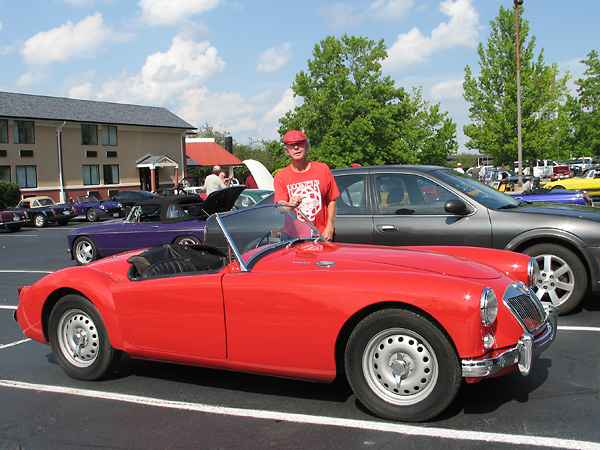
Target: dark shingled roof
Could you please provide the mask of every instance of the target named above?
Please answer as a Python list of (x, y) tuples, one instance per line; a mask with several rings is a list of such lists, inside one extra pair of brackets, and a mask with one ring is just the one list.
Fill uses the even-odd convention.
[(93, 101), (3, 92), (0, 91), (0, 116), (27, 119), (52, 120), (91, 123), (142, 126), (162, 127), (186, 129), (197, 129), (165, 108)]

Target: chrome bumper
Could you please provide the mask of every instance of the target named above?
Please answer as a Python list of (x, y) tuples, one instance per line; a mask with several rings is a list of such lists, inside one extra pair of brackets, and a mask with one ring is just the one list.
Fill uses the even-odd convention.
[(514, 347), (506, 350), (500, 354), (491, 358), (475, 359), (462, 359), (462, 377), (484, 377), (493, 375), (512, 365), (517, 364), (522, 375), (528, 375), (531, 369), (531, 364), (533, 357), (537, 356), (547, 349), (556, 337), (558, 310), (554, 307), (550, 306), (547, 311), (548, 313), (545, 331), (536, 338), (529, 333), (524, 333)]

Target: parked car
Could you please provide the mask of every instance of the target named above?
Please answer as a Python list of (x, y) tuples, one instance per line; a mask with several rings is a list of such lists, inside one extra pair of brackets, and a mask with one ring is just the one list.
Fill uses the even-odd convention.
[[(556, 166), (560, 166), (562, 164), (552, 160), (537, 160), (533, 168), (533, 176), (537, 178), (550, 178), (553, 172), (553, 168)], [(531, 168), (528, 161), (523, 161), (523, 174), (527, 175), (531, 175)], [(519, 162), (515, 162), (515, 166), (516, 168)]]
[(341, 195), (338, 199), (335, 232), (335, 241), (389, 245), (468, 245), (510, 250), (534, 256), (540, 265), (542, 275), (537, 281), (535, 292), (544, 302), (553, 304), (564, 314), (577, 306), (586, 292), (598, 293), (600, 289), (600, 245), (598, 239), (600, 227), (600, 209), (595, 207), (522, 202), (451, 169), (429, 166), (383, 166), (339, 169), (333, 171)]
[[(502, 191), (515, 191), (515, 189), (518, 185), (519, 179), (519, 175), (511, 170), (505, 169), (491, 169), (486, 171), (484, 177), (483, 182)], [(532, 187), (536, 188), (540, 186), (540, 182), (539, 178), (523, 174), (521, 178), (523, 183), (529, 181)]]
[(114, 201), (121, 203), (125, 208), (125, 215), (128, 215), (132, 207), (136, 204), (144, 200), (159, 196), (156, 194), (148, 191), (140, 190), (127, 190), (118, 193), (111, 198)]
[(575, 171), (567, 165), (563, 163), (564, 164), (558, 165), (553, 167), (553, 171), (550, 177), (551, 181), (560, 180), (568, 178), (571, 178), (575, 176)]
[(56, 204), (50, 197), (44, 196), (35, 196), (22, 199), (13, 210), (19, 210), (27, 212), (31, 224), (39, 228), (45, 227), (49, 223), (57, 223), (60, 225), (67, 225), (69, 221), (78, 215), (68, 206)]
[(5, 228), (9, 229), (11, 231), (15, 232), (20, 230), (22, 226), (29, 224), (29, 218), (27, 212), (23, 211), (9, 210), (6, 204), (2, 201), (0, 201), (0, 229)]
[(455, 247), (424, 249), (341, 244), (327, 242), (303, 215), (302, 219), (284, 205), (269, 205), (213, 215), (206, 222), (206, 245), (164, 245), (141, 252), (131, 252), (82, 267), (73, 267), (54, 272), (29, 287), (21, 288), (16, 318), (26, 337), (50, 345), (55, 359), (70, 377), (83, 380), (98, 380), (112, 375), (122, 353), (137, 358), (325, 382), (330, 382), (344, 372), (359, 401), (376, 415), (390, 420), (425, 421), (444, 411), (456, 397), (464, 377), (469, 383), (519, 370), (523, 376), (531, 372), (536, 356), (550, 346), (556, 334), (556, 310), (549, 306), (546, 310), (531, 289), (537, 265), (532, 258), (516, 253), (490, 249)]
[(125, 208), (119, 201), (107, 201), (99, 200), (93, 195), (85, 195), (81, 196), (77, 196), (74, 201), (71, 197), (67, 204), (69, 206), (76, 212), (77, 216), (84, 216), (88, 222), (95, 222), (102, 218), (114, 218), (123, 217), (125, 214)]
[(150, 247), (164, 243), (187, 244), (197, 244), (203, 242), (205, 220), (212, 213), (230, 211), (243, 187), (235, 187), (214, 192), (204, 200), (200, 197), (195, 195), (160, 197), (153, 197), (136, 204), (125, 219), (107, 221), (101, 224), (83, 227), (72, 230), (67, 235), (70, 256), (80, 265), (88, 264), (98, 259), (129, 250)]
[(274, 190), (258, 189), (245, 189), (240, 195), (236, 201), (233, 209), (240, 209), (256, 205), (262, 200), (272, 194)]
[(549, 182), (545, 186), (546, 188), (555, 189), (567, 189), (584, 190), (591, 196), (594, 201), (600, 201), (600, 166), (595, 166), (586, 171), (579, 177), (575, 177), (567, 179), (563, 179)]
[(557, 189), (540, 188), (531, 190), (514, 193), (510, 193), (509, 195), (519, 200), (530, 202), (558, 203), (563, 204), (571, 204), (587, 206), (593, 206), (593, 201), (590, 195), (585, 191), (575, 190)]
[(160, 196), (164, 196), (175, 195), (177, 194), (174, 189), (166, 188), (161, 188), (153, 191), (152, 192), (157, 195)]

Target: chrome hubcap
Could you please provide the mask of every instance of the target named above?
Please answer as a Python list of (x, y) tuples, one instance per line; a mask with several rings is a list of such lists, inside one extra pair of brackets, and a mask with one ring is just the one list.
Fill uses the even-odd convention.
[(62, 353), (69, 362), (71, 364), (78, 367), (88, 367), (96, 360), (100, 343), (99, 338), (94, 322), (87, 314), (80, 310), (68, 310), (61, 318), (59, 322), (58, 333), (58, 342)]
[(574, 275), (569, 265), (562, 259), (554, 255), (541, 255), (536, 258), (540, 268), (540, 275), (535, 284), (535, 293), (541, 301), (548, 303), (549, 301), (553, 306), (558, 306), (565, 302), (571, 295), (575, 288)]

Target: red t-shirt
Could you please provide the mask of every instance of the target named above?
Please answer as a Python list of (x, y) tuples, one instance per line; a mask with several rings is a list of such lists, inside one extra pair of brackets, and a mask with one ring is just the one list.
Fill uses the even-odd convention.
[(331, 201), (336, 199), (340, 194), (333, 176), (328, 166), (322, 162), (311, 161), (309, 170), (302, 173), (294, 172), (290, 166), (288, 166), (277, 173), (274, 179), (275, 196), (274, 199), (275, 204), (281, 200), (288, 201), (293, 194), (302, 197), (302, 202), (299, 208), (315, 225), (319, 231), (323, 232), (327, 224), (327, 206)]

